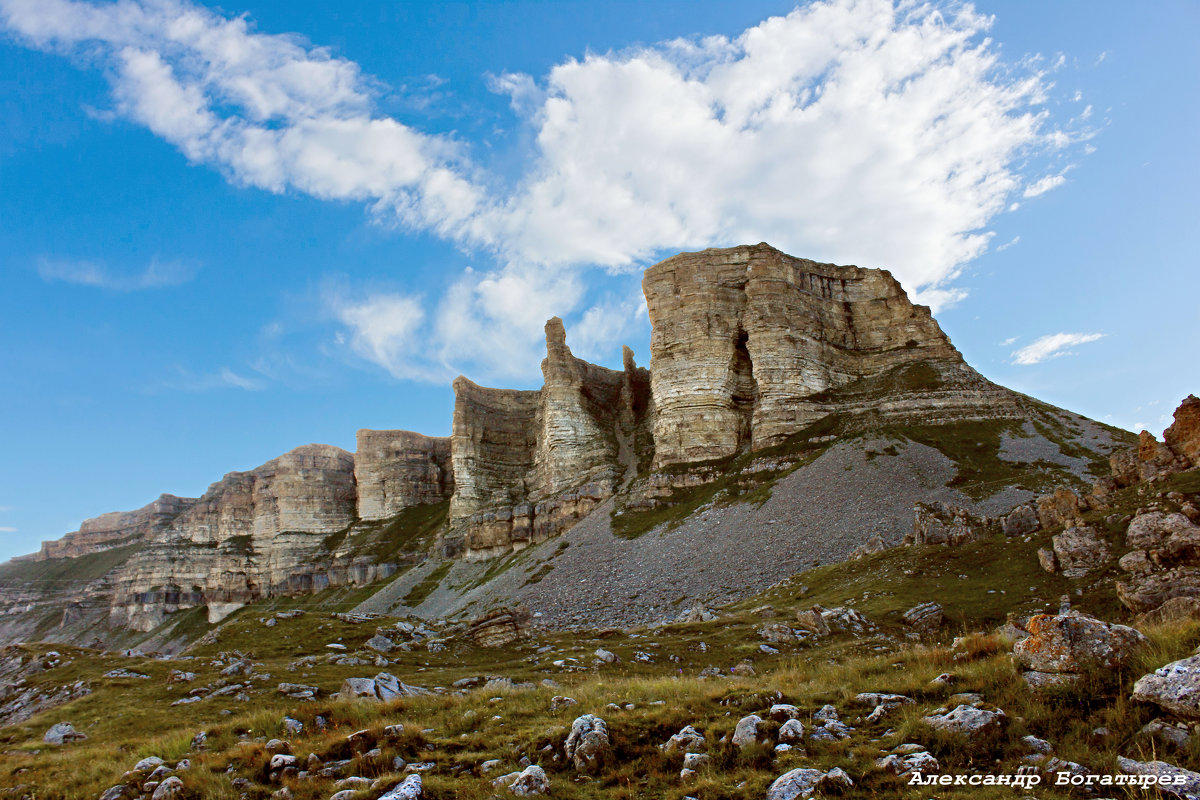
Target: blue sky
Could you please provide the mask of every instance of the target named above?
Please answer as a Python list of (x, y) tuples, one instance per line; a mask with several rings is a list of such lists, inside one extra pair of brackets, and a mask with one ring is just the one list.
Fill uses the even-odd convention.
[(302, 443), (325, 442), (352, 449), (356, 428), (402, 428), (448, 434), (454, 374), (499, 386), (537, 387), (543, 320), (558, 313), (577, 354), (615, 366), (626, 343), (647, 363), (649, 332), (638, 288), (642, 268), (676, 251), (766, 240), (798, 256), (891, 269), (936, 315), (969, 362), (993, 380), (1103, 421), (1161, 432), (1177, 402), (1197, 389), (1197, 154), (1200, 6), (1190, 2), (1085, 2), (912, 5), (872, 0), (815, 3), (247, 3), (219, 8), (170, 0), (0, 0), (0, 558), (27, 552), (103, 511), (138, 508), (162, 492), (196, 496), (227, 471), (251, 468)]

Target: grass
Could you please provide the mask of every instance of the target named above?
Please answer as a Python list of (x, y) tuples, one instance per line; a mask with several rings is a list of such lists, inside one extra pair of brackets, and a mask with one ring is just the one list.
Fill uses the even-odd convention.
[(135, 543), (73, 558), (50, 559), (42, 561), (10, 562), (0, 564), (0, 586), (23, 586), (57, 591), (63, 584), (83, 583), (99, 579), (126, 561), (141, 547)]
[(411, 506), (385, 521), (359, 522), (326, 537), (324, 547), (328, 552), (342, 555), (371, 557), (376, 562), (392, 561), (411, 561), (423, 554), (446, 523), (448, 518), (449, 504), (448, 500), (442, 502)]

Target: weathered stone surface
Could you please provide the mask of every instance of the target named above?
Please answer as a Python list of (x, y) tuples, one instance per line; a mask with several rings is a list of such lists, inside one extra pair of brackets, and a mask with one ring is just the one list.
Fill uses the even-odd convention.
[(1200, 398), (1190, 394), (1175, 411), (1173, 424), (1164, 431), (1165, 444), (1190, 466), (1195, 467), (1200, 466)]
[(964, 735), (970, 738), (983, 734), (1004, 729), (1009, 721), (1002, 711), (990, 711), (983, 709), (977, 709), (967, 705), (960, 705), (954, 709), (944, 714), (924, 717), (923, 721), (935, 729)]
[(198, 501), (193, 498), (182, 498), (164, 493), (156, 500), (140, 509), (128, 512), (110, 512), (83, 522), (78, 531), (70, 533), (57, 540), (43, 542), (40, 552), (35, 556), (36, 560), (78, 557), (147, 539), (151, 539), (162, 534), (175, 518)]
[(848, 774), (836, 767), (828, 772), (810, 768), (802, 768), (794, 769), (778, 777), (768, 788), (766, 800), (798, 800), (809, 797), (816, 793), (840, 793), (854, 785)]
[[(1003, 398), (965, 364), (925, 307), (913, 305), (889, 272), (812, 262), (787, 255), (765, 244), (679, 254), (647, 269), (643, 281), (652, 332), (655, 462), (658, 466), (706, 461), (772, 445), (833, 411), (852, 411), (886, 387), (905, 396), (905, 402), (881, 413), (896, 413), (913, 422), (1001, 416), (1016, 409), (1011, 398)], [(834, 390), (849, 390), (843, 400), (829, 397)]]
[(903, 545), (932, 545), (936, 544), (959, 545), (978, 540), (988, 535), (988, 522), (971, 514), (963, 508), (938, 502), (931, 503), (917, 503), (914, 507), (913, 529), (903, 540)]
[(1084, 506), (1079, 496), (1069, 489), (1060, 488), (1052, 494), (1038, 498), (1037, 505), (1037, 515), (1041, 529), (1076, 527), (1083, 525), (1082, 513)]
[(547, 356), (542, 365), (545, 386), (539, 391), (517, 391), (482, 388), (461, 377), (454, 382), (456, 398), (451, 450), (456, 489), (450, 505), (451, 532), (446, 548), (472, 559), (500, 555), (550, 537), (573, 524), (614, 492), (619, 482), (634, 475), (637, 447), (652, 447), (644, 431), (649, 407), (647, 370), (637, 368), (627, 349), (624, 371), (613, 371), (575, 358), (567, 347), (562, 321), (555, 317), (546, 324)]
[[(1061, 615), (1034, 615), (1024, 626), (1030, 635), (1015, 644), (1013, 652), (1021, 668), (1032, 673), (1026, 680), (1035, 688), (1042, 688), (1048, 685), (1074, 682), (1082, 674), (1099, 670), (1114, 670), (1123, 665), (1147, 640), (1141, 633), (1130, 627), (1112, 624), (1074, 613)], [(1059, 675), (1063, 678), (1051, 678), (1046, 675)]]
[(48, 729), (43, 737), (43, 741), (48, 744), (56, 745), (60, 745), (84, 740), (88, 738), (85, 734), (76, 730), (71, 723), (65, 722), (61, 722), (55, 724)]
[(927, 633), (935, 631), (940, 628), (944, 620), (943, 608), (935, 602), (927, 602), (918, 605), (908, 610), (902, 616), (903, 622), (918, 631)]
[(1122, 569), (1129, 573), (1127, 579), (1117, 584), (1118, 598), (1134, 612), (1144, 613), (1157, 608), (1167, 601), (1176, 598), (1200, 597), (1200, 528), (1181, 513), (1149, 512), (1137, 516), (1132, 520), (1126, 533), (1126, 543), (1132, 549), (1118, 561)]
[(730, 741), (734, 746), (743, 747), (758, 743), (759, 739), (759, 727), (764, 721), (756, 715), (750, 715), (740, 719), (736, 725), (735, 729)]
[(493, 781), (493, 786), (497, 788), (507, 788), (511, 794), (524, 797), (548, 794), (550, 790), (550, 781), (543, 769), (536, 765), (531, 765), (520, 772), (515, 772), (499, 777)]
[(603, 764), (610, 751), (610, 743), (607, 725), (602, 718), (589, 714), (578, 717), (573, 723), (571, 731), (563, 746), (566, 757), (571, 760), (577, 771), (586, 772), (593, 772)]
[(420, 800), (424, 797), (422, 781), (420, 774), (411, 774), (405, 778), (402, 782), (377, 799), (379, 800)]
[(1040, 524), (1036, 510), (1031, 505), (1022, 505), (1015, 508), (1003, 518), (1002, 525), (1003, 533), (1007, 536), (1022, 536), (1036, 531)]
[(502, 647), (517, 641), (526, 635), (531, 616), (530, 612), (524, 606), (511, 609), (501, 609), (484, 615), (472, 621), (466, 635), (475, 645), (483, 647)]
[(1154, 703), (1165, 710), (1190, 720), (1200, 720), (1200, 654), (1167, 664), (1153, 672), (1143, 676), (1135, 683), (1131, 699), (1137, 701)]
[(1122, 757), (1117, 757), (1117, 767), (1123, 774), (1150, 776), (1158, 779), (1157, 791), (1189, 799), (1200, 795), (1200, 774), (1160, 761), (1142, 762)]
[(693, 726), (689, 725), (681, 729), (679, 733), (673, 735), (663, 744), (659, 746), (666, 753), (694, 751), (703, 749), (707, 743), (703, 734), (699, 733)]
[(409, 431), (364, 429), (357, 432), (357, 446), (354, 458), (354, 472), (357, 485), (358, 515), (362, 520), (378, 520), (388, 518), (411, 506), (441, 502), (451, 497), (454, 485), (450, 456), (450, 439), (446, 437), (430, 437)]
[(1064, 576), (1070, 578), (1080, 578), (1104, 566), (1110, 558), (1110, 552), (1107, 544), (1095, 529), (1089, 526), (1067, 528), (1063, 533), (1052, 536), (1052, 545), (1056, 564)]

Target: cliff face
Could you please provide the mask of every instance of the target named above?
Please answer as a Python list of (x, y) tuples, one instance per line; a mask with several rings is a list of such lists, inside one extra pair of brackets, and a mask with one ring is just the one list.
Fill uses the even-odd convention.
[(55, 558), (70, 558), (99, 552), (159, 535), (168, 528), (175, 518), (195, 504), (195, 499), (163, 494), (153, 502), (135, 511), (123, 512), (110, 512), (83, 522), (78, 531), (70, 533), (58, 540), (44, 542), (35, 559), (40, 561)]
[[(912, 304), (896, 280), (886, 271), (818, 263), (793, 257), (762, 244), (676, 255), (646, 270), (643, 286), (653, 331), (651, 345), (653, 395), (657, 416), (653, 431), (657, 466), (718, 459), (772, 445), (832, 412), (858, 410), (855, 399), (835, 397), (840, 389), (869, 388), (871, 379), (904, 374), (905, 367), (919, 364), (922, 370), (895, 385), (880, 388), (892, 397), (870, 397), (877, 409), (912, 422), (1002, 415), (1013, 405), (965, 364), (925, 307)], [(909, 395), (902, 404), (895, 403), (901, 393)]]
[(263, 596), (284, 585), (319, 548), (325, 536), (348, 526), (357, 518), (353, 455), (339, 448), (326, 445), (305, 445), (247, 472), (228, 473), (167, 527), (115, 572), (112, 621), (140, 630), (150, 630), (176, 609), (206, 604), (214, 621), (252, 598)]
[(547, 355), (542, 364), (544, 387), (534, 392), (483, 388), (460, 376), (454, 383), (456, 398), (451, 449), (456, 488), (450, 507), (451, 532), (445, 539), (446, 550), (473, 558), (497, 555), (550, 537), (591, 511), (594, 506), (613, 494), (619, 483), (635, 471), (638, 428), (648, 411), (648, 374), (634, 365), (631, 351), (626, 350), (624, 371), (617, 372), (575, 358), (567, 346), (562, 321), (556, 317), (546, 324)]
[(354, 474), (357, 484), (358, 516), (364, 520), (382, 520), (393, 516), (413, 505), (442, 502), (450, 497), (454, 489), (453, 472), (450, 455), (450, 439), (446, 437), (429, 437), (409, 431), (380, 431), (363, 429), (357, 432), (357, 449), (354, 458)]

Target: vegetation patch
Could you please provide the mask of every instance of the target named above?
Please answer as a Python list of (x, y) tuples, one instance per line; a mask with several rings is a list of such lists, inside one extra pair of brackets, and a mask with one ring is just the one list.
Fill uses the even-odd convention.
[(60, 588), (61, 584), (93, 581), (101, 578), (116, 567), (124, 563), (141, 547), (135, 543), (73, 558), (50, 559), (41, 561), (8, 562), (0, 565), (0, 585), (42, 587), (48, 590)]
[(446, 560), (437, 567), (419, 583), (410, 590), (402, 600), (402, 604), (411, 608), (418, 606), (437, 588), (453, 566), (455, 562), (451, 560)]

